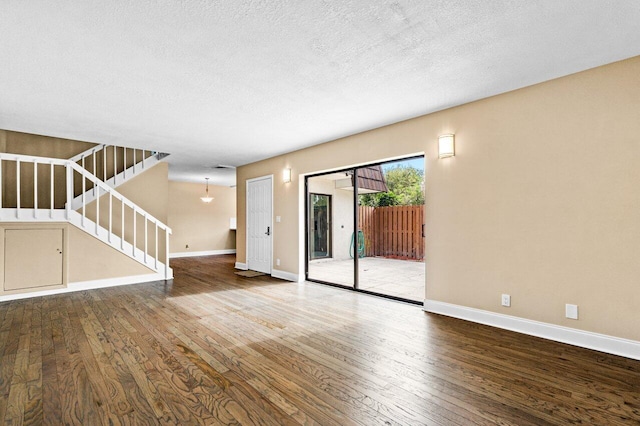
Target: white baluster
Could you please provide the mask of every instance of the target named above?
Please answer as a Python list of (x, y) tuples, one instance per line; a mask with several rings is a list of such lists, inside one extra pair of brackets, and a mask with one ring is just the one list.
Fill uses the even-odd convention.
[(66, 219), (69, 220), (71, 213), (71, 203), (72, 205), (74, 187), (73, 182), (73, 168), (68, 164), (65, 165), (66, 175)]
[(123, 179), (127, 180), (126, 179), (126, 174), (127, 164), (126, 160), (127, 156), (126, 157), (127, 149), (126, 147), (123, 147)]
[(145, 265), (147, 262), (148, 242), (148, 226), (147, 228), (148, 221), (146, 213), (144, 216), (144, 259)]
[(157, 271), (158, 265), (158, 224), (156, 220), (155, 225), (155, 268)]
[(102, 153), (103, 155), (103, 181), (106, 182), (107, 180), (107, 151), (106, 146), (103, 145)]
[(169, 269), (169, 234), (168, 229), (165, 228), (165, 279), (168, 279)]
[[(86, 201), (85, 197), (86, 191), (86, 180), (84, 176), (85, 175), (81, 173), (80, 175), (82, 179), (82, 193), (81, 197), (82, 205), (82, 220), (81, 224), (84, 229), (85, 224), (86, 210)], [(84, 162), (84, 157), (83, 159), (83, 164)]]
[(53, 211), (55, 206), (54, 203), (54, 166), (53, 162), (51, 162), (50, 167), (50, 218), (53, 219)]
[(122, 198), (121, 201), (121, 215), (122, 213), (121, 222), (121, 227), (122, 225), (121, 234), (121, 250), (124, 250), (125, 232), (124, 226), (125, 224), (124, 213), (125, 215), (125, 207), (124, 198)]
[[(95, 148), (92, 152), (93, 166), (92, 174), (97, 177), (96, 164), (96, 153)], [(96, 194), (96, 192), (97, 190), (99, 195), (99, 189), (96, 188), (97, 185), (94, 181), (94, 188), (93, 186), (94, 192), (94, 197)]]
[(4, 208), (3, 207), (3, 183), (2, 164), (2, 160), (0, 160), (0, 209)]
[(36, 213), (38, 206), (38, 197), (37, 182), (38, 184), (37, 177), (37, 173), (38, 163), (34, 161), (33, 165), (34, 175), (34, 209), (33, 216), (35, 220), (37, 217)]
[(114, 169), (113, 184), (114, 188), (116, 185), (117, 167), (117, 147), (115, 146), (113, 147), (114, 155)]
[(133, 243), (132, 254), (135, 258), (135, 253), (137, 241), (137, 222), (136, 209), (134, 205), (133, 210), (133, 219), (134, 217), (133, 224)]
[(100, 206), (99, 202), (100, 194), (100, 189), (96, 182), (94, 182), (94, 188), (97, 188), (96, 205), (96, 214), (95, 231), (96, 235), (99, 235), (99, 230), (100, 210)]
[(113, 196), (111, 191), (109, 191), (109, 232), (108, 239), (110, 244), (112, 240), (113, 226), (112, 228), (113, 222), (113, 210), (112, 206), (113, 202)]
[(20, 206), (21, 202), (20, 198), (20, 160), (17, 160), (16, 163), (17, 176), (16, 180), (17, 196), (16, 194), (17, 200), (17, 202), (16, 207), (17, 205), (16, 214), (16, 218), (19, 219), (20, 213)]

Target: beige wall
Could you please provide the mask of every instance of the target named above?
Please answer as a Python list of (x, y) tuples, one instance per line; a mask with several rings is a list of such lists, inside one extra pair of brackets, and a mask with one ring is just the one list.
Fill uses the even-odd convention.
[(230, 230), (230, 218), (236, 217), (236, 193), (234, 188), (210, 185), (209, 190), (210, 195), (215, 198), (211, 203), (204, 203), (199, 199), (204, 195), (205, 185), (200, 184), (170, 181), (169, 189), (168, 223), (173, 231), (170, 249), (171, 253), (197, 252), (235, 249), (235, 231)]
[[(640, 341), (638, 321), (640, 262), (640, 74), (640, 56), (631, 59), (306, 149), (238, 168), (238, 262), (245, 262), (245, 180), (274, 173), (274, 215), (282, 215), (283, 221), (274, 225), (274, 257), (282, 259), (280, 270), (303, 275), (299, 267), (299, 241), (302, 174), (424, 152), (426, 157), (426, 298)], [(456, 134), (456, 157), (437, 160), (437, 136), (444, 133)], [(565, 302), (580, 306), (580, 320), (563, 318)], [(284, 167), (292, 167), (294, 181), (285, 185), (279, 178)], [(500, 293), (511, 294), (512, 308), (500, 307)]]
[(154, 273), (155, 272), (128, 257), (102, 242), (69, 224), (68, 229), (69, 234), (68, 245), (68, 283), (105, 279), (109, 279)]
[(16, 154), (30, 155), (55, 158), (68, 159), (96, 145), (95, 143), (86, 142), (45, 136), (4, 130), (0, 130), (0, 145), (1, 151)]
[(132, 179), (117, 187), (116, 190), (129, 199), (164, 223), (167, 224), (169, 197), (168, 164), (165, 162), (161, 162)]

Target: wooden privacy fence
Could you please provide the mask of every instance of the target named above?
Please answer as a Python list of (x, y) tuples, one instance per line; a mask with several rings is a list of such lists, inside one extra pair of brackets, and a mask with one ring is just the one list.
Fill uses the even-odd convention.
[(424, 219), (424, 205), (415, 206), (395, 206), (381, 207), (359, 206), (359, 228), (364, 232), (365, 246), (365, 256), (378, 256), (403, 259), (424, 260), (424, 239), (422, 235)]

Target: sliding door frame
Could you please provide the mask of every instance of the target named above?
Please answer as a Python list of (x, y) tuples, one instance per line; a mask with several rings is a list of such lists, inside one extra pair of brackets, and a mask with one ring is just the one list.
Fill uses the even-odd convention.
[[(415, 159), (420, 158), (424, 158), (424, 154), (405, 157), (360, 165), (356, 167), (347, 168), (312, 174), (305, 176), (304, 193), (305, 203), (305, 279), (308, 281), (380, 297), (416, 305), (423, 306), (423, 301), (417, 301), (396, 296), (379, 293), (359, 288), (359, 258), (358, 254), (359, 244), (357, 235), (359, 222), (358, 213), (358, 170), (362, 168), (367, 167), (385, 164), (390, 162)], [(333, 283), (309, 277), (310, 247), (310, 239), (309, 235), (310, 229), (310, 216), (309, 212), (310, 204), (309, 179), (335, 173), (346, 173), (351, 171), (353, 179), (353, 226), (354, 254), (353, 258), (354, 266), (354, 277), (353, 285), (349, 286), (341, 284)]]

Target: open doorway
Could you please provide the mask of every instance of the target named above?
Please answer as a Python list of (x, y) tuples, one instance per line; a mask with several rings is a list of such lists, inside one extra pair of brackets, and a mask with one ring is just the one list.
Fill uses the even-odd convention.
[(364, 292), (377, 294), (414, 303), (422, 303), (425, 297), (424, 236), (424, 156), (386, 162), (307, 177), (307, 279), (347, 287)]

